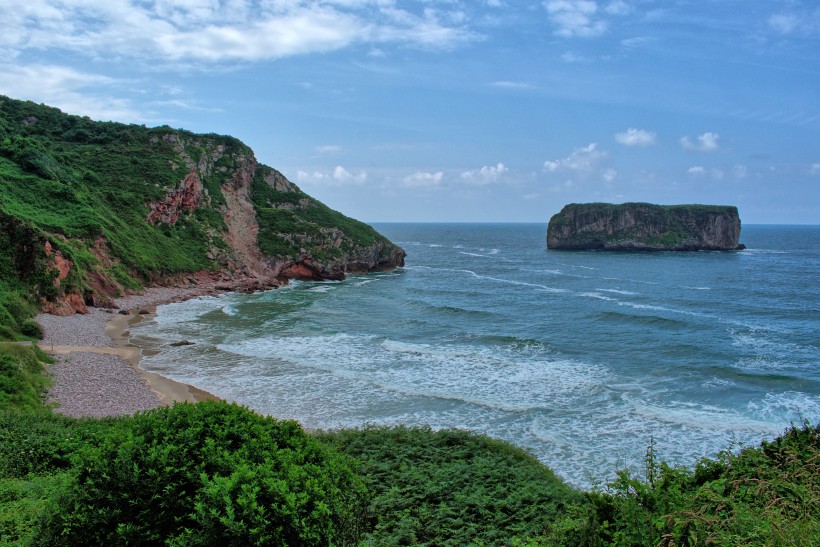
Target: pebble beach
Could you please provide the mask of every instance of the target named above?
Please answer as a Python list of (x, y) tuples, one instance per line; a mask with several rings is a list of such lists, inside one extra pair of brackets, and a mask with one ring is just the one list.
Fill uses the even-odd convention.
[(74, 417), (100, 417), (126, 415), (179, 401), (194, 402), (215, 397), (208, 393), (140, 369), (141, 349), (129, 343), (130, 326), (152, 315), (158, 305), (187, 299), (215, 292), (212, 288), (199, 286), (195, 288), (160, 287), (148, 289), (142, 294), (123, 297), (115, 301), (120, 310), (89, 308), (89, 313), (66, 316), (40, 314), (35, 318), (43, 330), (44, 336), (39, 346), (54, 357), (54, 364), (50, 366), (53, 384), (46, 397), (48, 403), (55, 405), (55, 412)]

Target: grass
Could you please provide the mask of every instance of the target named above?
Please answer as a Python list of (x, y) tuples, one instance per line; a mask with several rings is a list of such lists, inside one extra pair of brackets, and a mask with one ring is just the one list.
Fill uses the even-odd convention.
[[(138, 288), (160, 277), (226, 267), (232, 251), (225, 240), (226, 226), (223, 216), (226, 202), (222, 189), (249, 175), (241, 170), (257, 166), (251, 150), (235, 137), (211, 134), (196, 134), (180, 129), (92, 121), (87, 117), (72, 116), (47, 106), (0, 96), (0, 281), (10, 281), (48, 301), (70, 293), (84, 295), (98, 291), (102, 285), (121, 291)], [(252, 191), (260, 225), (258, 245), (270, 258), (297, 259), (306, 254), (313, 259), (343, 264), (363, 248), (375, 244), (392, 245), (370, 227), (334, 211), (292, 186), (290, 192), (277, 192), (264, 181), (273, 169), (260, 164), (254, 174)], [(193, 168), (204, 186), (203, 203), (193, 211), (185, 212), (174, 225), (148, 223), (149, 204), (165, 198)], [(69, 278), (56, 287), (50, 259), (43, 253), (46, 241), (74, 265)], [(284, 203), (306, 205), (287, 212), (278, 206)], [(227, 257), (221, 265), (207, 257), (216, 255)]]

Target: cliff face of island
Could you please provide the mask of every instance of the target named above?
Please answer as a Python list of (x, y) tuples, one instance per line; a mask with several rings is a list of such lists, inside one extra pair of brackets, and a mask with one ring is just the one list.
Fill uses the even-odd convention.
[(738, 250), (746, 247), (739, 242), (741, 224), (737, 209), (733, 206), (691, 205), (662, 206), (644, 203), (625, 203), (620, 205), (604, 203), (568, 204), (549, 220), (547, 235), (547, 249), (587, 250), (596, 249), (619, 251), (687, 251), (710, 250)]
[(338, 213), (309, 196), (274, 169), (258, 162), (252, 150), (234, 137), (211, 134), (197, 134), (165, 126), (153, 128), (109, 122), (95, 122), (86, 117), (67, 115), (53, 107), (0, 97), (0, 284), (31, 290), (46, 311), (63, 314), (85, 311), (86, 305), (105, 306), (115, 297), (153, 285), (182, 285), (212, 282), (224, 289), (253, 290), (276, 286), (290, 279), (341, 280), (348, 274), (388, 270), (404, 265), (405, 252), (369, 226)]

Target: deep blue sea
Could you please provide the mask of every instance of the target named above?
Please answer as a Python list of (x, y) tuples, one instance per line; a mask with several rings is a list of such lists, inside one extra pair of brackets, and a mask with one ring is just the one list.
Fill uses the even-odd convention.
[[(820, 226), (743, 226), (741, 240), (749, 249), (738, 252), (650, 253), (547, 251), (544, 224), (377, 224), (378, 229), (408, 252), (406, 267), (392, 272), (351, 277), (343, 282), (294, 283), (285, 288), (252, 295), (228, 294), (159, 307), (157, 319), (135, 326), (133, 342), (147, 348), (163, 346), (162, 353), (142, 360), (143, 367), (278, 417), (298, 419), (305, 427), (322, 429), (380, 424), (407, 424), (476, 430), (527, 448), (564, 479), (578, 486), (604, 483), (624, 466), (638, 471), (651, 438), (660, 457), (673, 464), (692, 465), (702, 456), (775, 437), (792, 422), (820, 420)], [(195, 345), (169, 348), (168, 343), (187, 338)]]

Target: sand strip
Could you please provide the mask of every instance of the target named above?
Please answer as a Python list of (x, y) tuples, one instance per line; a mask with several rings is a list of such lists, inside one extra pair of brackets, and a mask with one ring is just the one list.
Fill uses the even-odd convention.
[(169, 404), (176, 401), (198, 402), (204, 400), (219, 400), (217, 396), (188, 384), (181, 383), (153, 372), (143, 370), (139, 366), (142, 355), (142, 349), (132, 344), (130, 340), (130, 328), (143, 320), (155, 316), (157, 306), (152, 306), (138, 313), (133, 312), (128, 315), (118, 314), (112, 315), (110, 320), (105, 323), (105, 332), (116, 345), (116, 349), (123, 352), (122, 356), (139, 372), (151, 388), (158, 396), (162, 404)]
[(41, 348), (55, 357), (56, 363), (51, 367), (54, 386), (49, 391), (46, 401), (57, 404), (56, 412), (77, 417), (84, 416), (98, 417), (127, 414), (179, 401), (195, 402), (218, 397), (197, 388), (139, 368), (143, 350), (130, 342), (130, 328), (155, 312), (155, 305), (201, 296), (202, 292), (175, 288), (147, 289), (144, 294), (126, 297), (118, 300), (118, 304), (127, 314), (93, 308), (89, 308), (89, 314), (64, 317), (42, 314), (35, 318), (44, 330), (44, 338), (39, 344)]

